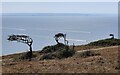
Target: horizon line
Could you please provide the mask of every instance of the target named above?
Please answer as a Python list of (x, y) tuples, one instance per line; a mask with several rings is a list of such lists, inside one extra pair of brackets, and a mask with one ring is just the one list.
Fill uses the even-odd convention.
[(82, 16), (82, 15), (86, 16), (93, 15), (91, 16), (100, 15), (117, 15), (117, 13), (0, 13), (2, 16), (23, 16), (21, 15), (25, 16), (23, 15), (30, 16), (55, 16), (53, 15), (57, 16), (55, 15), (66, 16), (71, 16), (69, 15), (76, 16), (80, 16), (78, 15)]

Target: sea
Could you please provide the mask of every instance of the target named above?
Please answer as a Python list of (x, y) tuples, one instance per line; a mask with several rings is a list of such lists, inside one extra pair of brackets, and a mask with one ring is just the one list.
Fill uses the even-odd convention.
[[(25, 52), (29, 51), (29, 47), (24, 43), (13, 41), (12, 42), (7, 40), (8, 36), (12, 34), (21, 35), (26, 35), (33, 39), (33, 46), (32, 44), (33, 51), (39, 51), (46, 46), (51, 45), (55, 45), (56, 43), (55, 38), (54, 40), (54, 35), (58, 33), (62, 33), (66, 34), (67, 40), (69, 41), (69, 45), (73, 45), (73, 43), (76, 45), (81, 45), (85, 44), (102, 39), (110, 38), (109, 34), (113, 33), (115, 37), (118, 38), (118, 18), (117, 14), (96, 14), (86, 13), (88, 14), (80, 13), (4, 13), (6, 14), (2, 14), (2, 28), (1, 26), (2, 32), (2, 55), (14, 54), (15, 53)], [(61, 38), (58, 40), (62, 43), (64, 43), (63, 40), (64, 42), (63, 38)]]

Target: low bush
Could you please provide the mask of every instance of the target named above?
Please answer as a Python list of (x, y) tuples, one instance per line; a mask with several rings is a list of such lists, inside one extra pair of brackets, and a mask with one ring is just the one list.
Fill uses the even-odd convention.
[(50, 53), (61, 50), (62, 49), (68, 47), (68, 46), (61, 43), (58, 44), (50, 46), (47, 46), (43, 48), (40, 52), (41, 53)]
[(75, 51), (73, 50), (69, 50), (63, 49), (61, 50), (56, 52), (43, 54), (40, 59), (40, 60), (49, 59), (60, 59), (70, 57), (74, 55), (75, 53)]
[(54, 50), (53, 46), (47, 46), (43, 48), (42, 51), (39, 52), (43, 53), (49, 53), (53, 51)]
[(113, 46), (120, 45), (120, 39), (114, 39), (108, 38), (110, 39), (105, 39), (93, 42), (92, 42), (87, 45), (94, 46)]
[[(40, 60), (47, 59), (60, 59), (70, 57), (74, 55), (75, 53), (75, 51), (71, 49), (70, 50), (68, 46), (61, 43), (53, 46), (47, 46), (43, 48), (41, 52), (44, 53), (41, 57)], [(53, 49), (55, 50), (52, 50)]]
[(56, 53), (57, 58), (62, 59), (60, 58), (65, 58), (73, 56), (75, 53), (75, 51), (70, 49), (69, 50), (65, 49), (64, 49), (60, 50), (60, 51)]
[(49, 59), (53, 59), (54, 58), (53, 54), (47, 53), (48, 54), (43, 54), (40, 59), (40, 60)]
[(85, 51), (80, 53), (79, 56), (82, 57), (86, 58), (86, 57), (98, 55), (100, 54), (93, 52), (95, 51), (92, 51), (88, 50), (90, 51)]
[[(29, 52), (24, 52), (26, 53), (23, 53), (18, 56), (13, 59), (15, 60), (26, 60), (30, 58), (30, 56)], [(35, 53), (34, 55), (33, 53), (32, 58), (36, 57)]]

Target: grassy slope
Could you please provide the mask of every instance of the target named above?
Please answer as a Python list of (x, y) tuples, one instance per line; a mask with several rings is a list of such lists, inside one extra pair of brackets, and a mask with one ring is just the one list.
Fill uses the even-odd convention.
[[(119, 71), (116, 69), (115, 69), (117, 65), (118, 57), (117, 59), (118, 55), (118, 46), (116, 46), (112, 48), (107, 48), (96, 51), (94, 51), (98, 53), (101, 54), (96, 56), (92, 56), (85, 58), (79, 57), (79, 53), (77, 53), (72, 57), (67, 58), (58, 60), (59, 59), (45, 60), (36, 60), (32, 59), (35, 61), (15, 61), (11, 60), (15, 57), (17, 57), (21, 54), (7, 55), (9, 56), (3, 56), (3, 61), (2, 66), (3, 70), (2, 68), (3, 73), (39, 73), (37, 72), (42, 73), (40, 72), (49, 73), (76, 73), (74, 72), (81, 73), (109, 73), (107, 72), (111, 73), (115, 73)], [(87, 45), (78, 46), (74, 48), (77, 50), (79, 50), (92, 48), (108, 46), (109, 45), (102, 45), (98, 46), (94, 45), (90, 45), (91, 43)], [(35, 52), (33, 53), (37, 55), (37, 59), (38, 58), (42, 55), (37, 52)], [(105, 39), (104, 43), (106, 41)], [(99, 42), (98, 40), (97, 43)], [(96, 42), (91, 42), (94, 43)]]
[(120, 39), (102, 39), (104, 40), (100, 40), (92, 42), (91, 42), (85, 45), (80, 45), (79, 47), (79, 45), (75, 47), (75, 50), (83, 50), (90, 49), (103, 47), (116, 46), (120, 45)]
[(14, 61), (3, 61), (3, 66), (2, 64), (3, 72), (6, 73), (33, 73), (44, 72), (49, 73), (53, 72), (51, 73), (61, 73), (59, 72), (66, 73), (72, 73), (76, 72), (83, 73), (91, 73), (93, 72), (98, 73), (102, 72), (101, 73), (105, 72), (103, 73), (109, 73), (107, 72), (114, 73), (116, 72), (119, 71), (114, 68), (117, 66), (118, 52), (118, 47), (114, 47), (116, 48), (105, 49), (97, 51), (100, 55), (95, 56), (91, 56), (86, 58), (78, 57), (80, 56), (76, 55), (72, 57), (59, 60), (55, 59), (51, 60), (45, 60), (37, 61), (39, 60), (32, 61), (28, 62), (30, 61), (18, 61), (20, 62)]

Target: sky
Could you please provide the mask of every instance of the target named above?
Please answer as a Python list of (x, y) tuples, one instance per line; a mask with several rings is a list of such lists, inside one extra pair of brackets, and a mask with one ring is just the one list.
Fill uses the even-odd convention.
[(117, 12), (118, 3), (116, 2), (3, 2), (2, 5), (2, 11), (0, 11), (0, 13), (103, 13), (116, 14)]
[(3, 2), (118, 2), (120, 0), (0, 0)]

